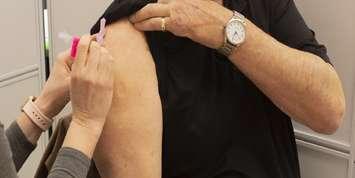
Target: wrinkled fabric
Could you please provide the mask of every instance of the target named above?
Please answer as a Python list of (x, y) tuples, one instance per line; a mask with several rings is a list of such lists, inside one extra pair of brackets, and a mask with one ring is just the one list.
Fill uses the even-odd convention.
[[(157, 32), (145, 32), (146, 38), (155, 62), (159, 85), (159, 91), (163, 107), (164, 130), (163, 139), (163, 178), (170, 178), (300, 178), (300, 173), (295, 140), (292, 123), (289, 117), (278, 109), (257, 87), (226, 58), (220, 55), (216, 50), (210, 49), (185, 38), (177, 37), (169, 33)], [(292, 0), (224, 0), (224, 6), (242, 13), (255, 24), (264, 31), (288, 46), (313, 53), (321, 57), (329, 63), (325, 47), (317, 42), (312, 31), (308, 28)], [(109, 25), (132, 14), (154, 0), (115, 0), (100, 18), (105, 17)], [(98, 21), (91, 30), (92, 35), (100, 30)]]

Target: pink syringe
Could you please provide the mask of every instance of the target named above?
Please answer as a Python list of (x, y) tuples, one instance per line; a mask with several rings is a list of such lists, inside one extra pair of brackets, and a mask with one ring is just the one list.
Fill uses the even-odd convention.
[[(101, 45), (102, 45), (104, 41), (104, 37), (106, 32), (105, 25), (106, 27), (106, 19), (104, 18), (103, 17), (100, 21), (100, 30), (96, 37), (97, 42)], [(71, 56), (73, 59), (74, 60), (76, 56), (77, 52), (77, 48), (79, 44), (80, 40), (80, 38), (78, 37), (73, 37), (71, 49)]]

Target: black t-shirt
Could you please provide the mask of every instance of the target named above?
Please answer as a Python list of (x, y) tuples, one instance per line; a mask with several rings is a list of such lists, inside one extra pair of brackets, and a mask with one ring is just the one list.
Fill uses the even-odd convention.
[[(145, 32), (147, 40), (156, 65), (159, 84), (159, 90), (163, 107), (164, 130), (163, 139), (163, 178), (299, 178), (300, 176), (296, 144), (291, 119), (281, 111), (242, 73), (227, 59), (214, 50), (203, 46), (185, 38), (176, 37), (169, 33), (157, 32)], [(261, 29), (283, 43), (291, 47), (310, 52), (319, 56), (329, 63), (325, 47), (317, 43), (313, 32), (306, 25), (292, 0), (224, 0), (224, 6), (230, 9), (236, 10), (244, 15)], [(107, 23), (112, 23), (135, 12), (154, 0), (120, 0), (112, 3), (103, 16), (107, 19)], [(90, 32), (94, 33), (98, 31), (98, 22)]]

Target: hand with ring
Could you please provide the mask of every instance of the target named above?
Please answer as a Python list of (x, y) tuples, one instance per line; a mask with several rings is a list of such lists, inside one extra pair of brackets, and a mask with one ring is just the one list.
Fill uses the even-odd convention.
[(205, 46), (216, 49), (220, 47), (223, 43), (224, 37), (224, 27), (233, 15), (232, 11), (222, 6), (221, 3), (211, 0), (158, 0), (158, 2), (149, 4), (131, 16), (130, 20), (134, 25), (136, 29), (143, 31), (168, 31), (177, 36), (190, 38), (192, 40)]

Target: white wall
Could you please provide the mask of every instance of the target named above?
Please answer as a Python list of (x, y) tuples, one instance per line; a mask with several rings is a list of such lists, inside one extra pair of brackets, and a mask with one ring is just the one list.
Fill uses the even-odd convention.
[[(44, 70), (43, 65), (44, 63), (43, 50), (41, 17), (40, 12), (41, 4), (36, 0), (3, 0), (0, 9), (1, 42), (0, 47), (1, 51), (0, 56), (0, 104), (2, 117), (1, 120), (7, 128), (10, 123), (16, 119), (20, 112), (20, 106), (24, 103), (26, 98), (31, 95), (37, 95), (43, 82), (43, 78)], [(21, 171), (19, 176), (23, 178), (28, 178), (33, 177), (41, 155), (44, 149), (45, 138), (42, 137), (35, 152), (31, 156)]]
[(332, 61), (342, 80), (346, 96), (347, 109), (343, 124), (336, 134), (328, 136), (317, 134), (298, 124), (295, 124), (296, 131), (298, 139), (303, 140), (310, 144), (300, 144), (299, 151), (301, 165), (303, 178), (339, 178), (352, 177), (353, 167), (354, 139), (355, 128), (354, 125), (354, 102), (355, 62), (355, 0), (349, 0), (335, 1), (327, 0), (295, 0), (306, 21), (311, 28), (314, 29), (320, 42), (326, 44)]
[(57, 53), (64, 50), (69, 48), (70, 46), (58, 38), (58, 33), (65, 31), (73, 35), (79, 35), (88, 34), (92, 26), (98, 19), (104, 11), (113, 0), (73, 0), (47, 0), (48, 4), (49, 19), (50, 29), (49, 27), (52, 50), (51, 48), (52, 59), (54, 60)]

